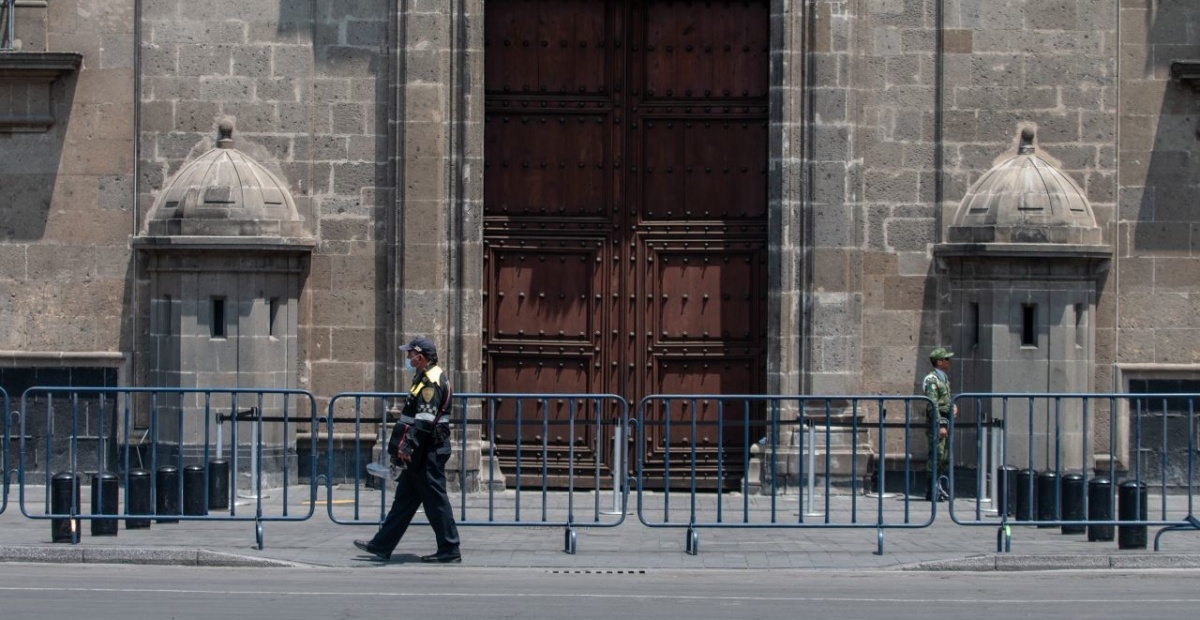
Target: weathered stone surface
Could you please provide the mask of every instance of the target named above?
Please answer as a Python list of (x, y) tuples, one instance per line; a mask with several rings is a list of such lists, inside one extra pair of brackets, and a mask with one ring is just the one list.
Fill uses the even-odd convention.
[[(0, 280), (22, 283), (8, 303), (29, 325), (10, 326), (2, 339), (17, 346), (124, 348), (149, 310), (129, 307), (133, 260), (127, 241), (173, 174), (213, 145), (217, 118), (231, 114), (272, 159), (318, 244), (299, 298), (299, 381), (328, 391), (348, 388), (318, 374), (327, 370), (356, 387), (383, 388), (393, 372), (355, 343), (374, 333), (379, 348), (398, 332), (429, 331), (465, 355), (456, 369), (472, 388), (482, 387), (482, 284), (490, 275), (483, 258), (484, 14), (480, 0), (461, 6), (422, 0), (393, 16), (383, 1), (336, 3), (315, 13), (291, 2), (158, 0), (142, 4), (141, 93), (132, 93), (133, 4), (50, 2), (35, 31), (19, 35), (25, 44), (81, 52), (86, 60), (76, 79), (58, 81), (42, 99), (70, 121), (35, 139), (13, 137), (0, 146), (4, 175), (0, 182)], [(1039, 142), (1092, 204), (1100, 242), (1113, 247), (1112, 264), (1097, 277), (1093, 384), (1108, 387), (1113, 362), (1200, 364), (1172, 343), (1191, 343), (1199, 329), (1190, 299), (1200, 295), (1194, 210), (1200, 182), (1193, 165), (1198, 94), (1170, 75), (1169, 60), (1193, 54), (1200, 9), (1190, 4), (1055, 0), (1040, 3), (957, 1), (945, 12), (944, 57), (936, 58), (936, 26), (921, 2), (874, 0), (863, 3), (818, 2), (771, 17), (772, 41), (811, 46), (773, 50), (769, 192), (772, 207), (770, 364), (766, 383), (785, 391), (870, 388), (885, 393), (910, 393), (922, 353), (935, 344), (957, 345), (962, 318), (949, 293), (950, 268), (929, 250), (946, 239), (955, 206), (1002, 153), (1016, 149), (1015, 126), (1037, 127)], [(111, 305), (82, 320), (68, 306), (64, 290), (81, 291), (68, 302)], [(1051, 277), (1052, 271), (1012, 268), (1013, 279)], [(408, 26), (392, 50), (386, 34), (392, 23)], [(1000, 273), (971, 267), (964, 278), (998, 277)], [(141, 97), (140, 126), (134, 127), (132, 96)], [(134, 138), (142, 147), (135, 179)], [(939, 65), (943, 98), (935, 98)]]

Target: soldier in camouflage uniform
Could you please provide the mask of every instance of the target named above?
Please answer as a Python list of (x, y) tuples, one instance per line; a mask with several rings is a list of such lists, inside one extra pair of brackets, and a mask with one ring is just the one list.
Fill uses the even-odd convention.
[(939, 347), (930, 352), (930, 361), (934, 368), (924, 377), (922, 388), (925, 395), (937, 405), (929, 410), (929, 457), (926, 464), (928, 484), (925, 500), (930, 501), (943, 501), (949, 498), (945, 482), (949, 467), (948, 442), (950, 418), (957, 416), (957, 407), (952, 404), (950, 383), (947, 375), (953, 353), (944, 348)]

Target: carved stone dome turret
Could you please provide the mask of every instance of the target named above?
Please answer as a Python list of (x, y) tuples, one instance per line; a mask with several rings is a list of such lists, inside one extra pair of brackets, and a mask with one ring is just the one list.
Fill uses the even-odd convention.
[(163, 190), (149, 214), (145, 234), (149, 237), (195, 237), (274, 238), (289, 239), (309, 237), (285, 182), (252, 158), (233, 147), (233, 125), (228, 121), (221, 121), (217, 146), (185, 165)]
[(1036, 154), (1033, 144), (1034, 132), (1028, 128), (1022, 131), (1019, 152), (994, 166), (973, 185), (962, 200), (947, 232), (946, 243), (951, 244), (1057, 244), (1090, 246), (1102, 244), (1102, 231), (1097, 225), (1092, 208), (1082, 189), (1068, 176), (1051, 163)]

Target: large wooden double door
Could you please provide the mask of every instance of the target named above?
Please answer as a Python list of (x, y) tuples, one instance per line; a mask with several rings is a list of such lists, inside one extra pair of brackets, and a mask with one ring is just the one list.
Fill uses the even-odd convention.
[[(658, 0), (488, 0), (485, 4), (485, 290), (484, 385), (489, 392), (610, 393), (625, 397), (634, 408), (645, 394), (759, 393), (765, 384), (769, 6), (767, 2), (693, 2)], [(522, 427), (524, 446), (546, 441), (560, 458), (571, 441), (581, 461), (610, 443), (582, 424), (571, 438), (564, 428), (543, 438), (540, 424)], [(677, 425), (669, 434), (659, 427), (649, 429), (646, 448), (654, 455), (672, 444), (672, 458), (686, 456), (691, 429)], [(695, 442), (708, 459), (716, 448), (715, 428), (705, 426)], [(548, 403), (544, 415), (560, 421), (569, 414), (567, 403)], [(500, 448), (515, 441), (515, 429), (496, 428)], [(655, 417), (691, 414), (655, 410)], [(731, 433), (740, 447), (743, 428)], [(713, 421), (715, 406), (700, 414)]]

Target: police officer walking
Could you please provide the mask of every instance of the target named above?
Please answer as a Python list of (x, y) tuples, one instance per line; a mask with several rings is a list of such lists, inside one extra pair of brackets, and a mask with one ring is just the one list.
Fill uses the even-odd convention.
[(935, 403), (928, 412), (929, 426), (929, 457), (926, 463), (928, 483), (925, 501), (944, 501), (949, 498), (945, 483), (949, 465), (948, 442), (950, 418), (957, 416), (957, 406), (952, 404), (950, 383), (947, 373), (951, 366), (950, 359), (955, 354), (940, 346), (931, 352), (929, 358), (933, 368), (923, 379), (923, 394)]
[(451, 453), (450, 431), (446, 414), (450, 406), (451, 394), (449, 382), (438, 362), (436, 347), (429, 339), (418, 337), (399, 348), (406, 353), (405, 368), (415, 373), (400, 419), (393, 428), (388, 444), (388, 451), (393, 463), (403, 467), (397, 481), (393, 504), (375, 536), (370, 541), (354, 540), (355, 547), (388, 561), (418, 509), (421, 505), (437, 539), (437, 553), (420, 557), (423, 563), (461, 563), (460, 541), (446, 489), (445, 467)]

